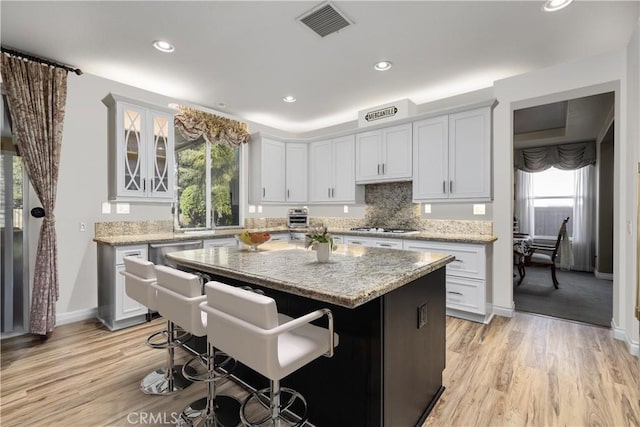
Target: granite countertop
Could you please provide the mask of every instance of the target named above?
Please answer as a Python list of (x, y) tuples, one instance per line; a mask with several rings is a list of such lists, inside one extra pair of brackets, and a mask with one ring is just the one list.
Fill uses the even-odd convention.
[(493, 235), (473, 234), (439, 233), (428, 232), (408, 233), (386, 233), (362, 231), (355, 231), (344, 229), (337, 229), (329, 231), (336, 235), (349, 235), (370, 237), (383, 238), (405, 239), (420, 240), (466, 243), (477, 243), (475, 244), (491, 243), (497, 240), (497, 237)]
[[(105, 236), (94, 236), (93, 241), (97, 243), (115, 246), (136, 244), (155, 243), (178, 241), (224, 238), (232, 237), (241, 233), (246, 228), (227, 228), (225, 229), (179, 232), (172, 232), (141, 234), (115, 235)], [(274, 227), (261, 229), (258, 231), (279, 232), (286, 232), (290, 230), (286, 227)]]
[[(124, 245), (168, 242), (177, 241), (211, 239), (232, 237), (242, 232), (244, 228), (207, 230), (192, 232), (173, 232), (142, 234), (99, 236), (94, 237), (93, 242), (115, 246)], [(346, 229), (329, 229), (333, 235), (347, 235), (384, 238), (406, 239), (436, 241), (479, 244), (487, 244), (496, 241), (497, 237), (490, 235), (423, 232), (410, 234), (397, 234), (354, 231)], [(295, 231), (304, 233), (307, 229), (290, 229), (286, 227), (272, 227), (264, 228), (255, 231), (280, 232)]]
[(235, 247), (221, 247), (183, 251), (171, 253), (166, 256), (179, 265), (269, 288), (349, 308), (355, 308), (444, 266), (454, 260), (454, 256), (435, 253), (426, 253), (377, 248), (340, 246), (331, 255), (328, 263), (317, 263), (315, 252), (287, 242), (269, 242), (260, 246), (258, 251), (253, 252)]

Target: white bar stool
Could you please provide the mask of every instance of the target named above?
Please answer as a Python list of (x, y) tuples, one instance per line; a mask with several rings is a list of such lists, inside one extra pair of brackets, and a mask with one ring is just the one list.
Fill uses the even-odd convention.
[[(208, 386), (208, 391), (206, 396), (193, 402), (183, 409), (178, 425), (218, 426), (237, 426), (240, 420), (239, 416), (240, 402), (232, 397), (216, 395), (216, 382), (227, 377), (231, 368), (235, 366), (235, 361), (222, 352), (216, 352), (210, 340), (207, 340), (207, 353), (203, 355), (197, 355), (185, 364), (183, 374), (192, 381), (206, 382)], [(165, 266), (156, 266), (157, 283), (152, 285), (157, 291), (158, 311), (165, 317), (195, 336), (201, 337), (207, 335), (207, 319), (200, 309), (200, 304), (206, 300), (206, 296), (202, 295), (200, 276)], [(200, 374), (193, 368), (194, 362), (206, 366), (206, 371)]]
[[(182, 375), (182, 366), (174, 364), (174, 348), (182, 345), (183, 342), (190, 338), (190, 334), (176, 330), (172, 321), (167, 321), (167, 328), (154, 333), (147, 338), (146, 343), (150, 348), (167, 350), (167, 361), (166, 366), (157, 369), (145, 376), (140, 384), (140, 388), (144, 393), (154, 395), (167, 395), (180, 391), (192, 383)], [(125, 278), (125, 289), (128, 296), (152, 310), (157, 310), (157, 292), (152, 286), (157, 280), (153, 263), (136, 257), (123, 257), (125, 269), (122, 273)], [(158, 341), (158, 337), (162, 337), (163, 341)]]
[[(270, 380), (270, 388), (253, 392), (242, 405), (240, 416), (246, 425), (255, 426), (267, 423), (274, 426), (281, 426), (281, 420), (300, 426), (307, 421), (307, 405), (303, 397), (294, 390), (280, 387), (280, 380), (295, 371), (321, 356), (332, 357), (339, 338), (334, 332), (332, 312), (328, 309), (320, 309), (295, 319), (278, 313), (275, 300), (267, 296), (217, 282), (209, 282), (205, 286), (207, 300), (199, 306), (208, 316), (207, 326), (208, 338), (220, 349)], [(247, 414), (247, 405), (253, 401), (257, 401), (263, 409), (263, 414), (258, 416)], [(311, 322), (324, 316), (328, 317), (328, 329), (312, 325)], [(293, 415), (288, 410), (297, 401), (301, 402), (304, 413)]]

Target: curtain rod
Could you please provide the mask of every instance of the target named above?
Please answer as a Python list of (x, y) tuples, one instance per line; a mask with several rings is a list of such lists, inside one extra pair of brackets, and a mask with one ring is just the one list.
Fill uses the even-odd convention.
[(78, 68), (74, 67), (50, 60), (18, 51), (2, 46), (0, 52), (8, 54), (15, 57), (28, 60), (63, 69), (70, 72), (73, 72), (78, 75), (82, 75), (84, 73)]

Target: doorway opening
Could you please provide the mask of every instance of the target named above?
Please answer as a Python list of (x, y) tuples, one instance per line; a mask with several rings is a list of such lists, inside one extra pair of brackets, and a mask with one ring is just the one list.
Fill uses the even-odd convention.
[[(515, 309), (607, 327), (611, 327), (613, 312), (613, 212), (614, 112), (615, 96), (613, 91), (515, 110), (513, 115), (514, 131), (514, 283), (513, 294)], [(553, 287), (552, 270), (556, 272), (558, 288)], [(563, 219), (569, 217), (566, 227), (562, 228)], [(548, 251), (543, 250), (545, 245), (550, 247)]]

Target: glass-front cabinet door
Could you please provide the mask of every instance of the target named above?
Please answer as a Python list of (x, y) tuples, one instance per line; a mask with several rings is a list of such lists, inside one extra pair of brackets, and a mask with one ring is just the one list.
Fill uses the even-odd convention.
[(157, 106), (122, 97), (114, 94), (110, 94), (102, 100), (109, 108), (109, 199), (119, 201), (173, 201), (175, 183), (174, 170), (174, 145), (173, 110), (167, 107)]
[(144, 130), (146, 113), (144, 109), (139, 108), (122, 103), (121, 114), (122, 125), (120, 127), (120, 141), (121, 149), (120, 154), (121, 160), (118, 173), (121, 179), (121, 184), (118, 193), (122, 195), (140, 196), (144, 196), (145, 192), (143, 176), (144, 170), (144, 163), (141, 161), (144, 155), (143, 138), (146, 136)]
[(152, 134), (151, 149), (152, 155), (149, 156), (149, 180), (149, 197), (158, 198), (172, 198), (174, 184), (173, 165), (173, 128), (172, 123), (173, 117), (168, 114), (150, 111), (148, 115), (153, 130)]

